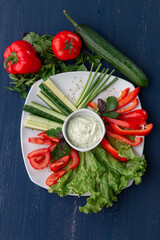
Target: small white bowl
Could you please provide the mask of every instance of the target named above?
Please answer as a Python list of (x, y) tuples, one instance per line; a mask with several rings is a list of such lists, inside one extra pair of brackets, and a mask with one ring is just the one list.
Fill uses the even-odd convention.
[[(78, 110), (69, 115), (65, 121), (62, 128), (62, 132), (64, 137), (66, 141), (70, 146), (78, 151), (83, 152), (84, 152), (94, 149), (102, 140), (105, 134), (105, 128), (104, 124), (102, 120), (97, 113), (93, 112), (92, 110), (86, 109), (82, 109)], [(78, 147), (72, 144), (69, 139), (67, 135), (67, 128), (69, 121), (73, 118), (77, 117), (79, 116), (91, 116), (95, 118), (100, 124), (102, 129), (102, 135), (99, 141), (95, 144), (89, 147), (84, 148)]]

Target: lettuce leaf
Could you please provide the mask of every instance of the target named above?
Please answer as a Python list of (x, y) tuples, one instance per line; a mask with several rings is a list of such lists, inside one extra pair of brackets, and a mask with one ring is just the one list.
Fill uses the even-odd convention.
[(117, 195), (126, 187), (130, 180), (135, 181), (135, 184), (139, 184), (144, 173), (146, 168), (146, 161), (144, 156), (140, 157), (135, 154), (130, 146), (120, 142), (115, 141), (112, 139), (109, 140), (114, 141), (114, 145), (116, 145), (116, 148), (121, 156), (126, 157), (130, 159), (130, 161), (126, 163), (119, 162), (108, 153), (100, 146), (96, 147), (93, 151), (89, 151), (84, 153), (79, 153), (80, 157), (80, 161), (79, 166), (75, 169), (66, 173), (62, 178), (58, 180), (58, 183), (52, 186), (49, 191), (59, 194), (60, 196), (64, 196), (75, 193), (79, 196), (83, 195), (85, 193), (90, 193), (90, 197), (87, 198), (87, 202), (85, 206), (79, 206), (80, 211), (87, 214), (93, 212), (95, 213), (101, 210), (104, 206), (108, 207), (112, 206), (114, 201), (117, 201)]

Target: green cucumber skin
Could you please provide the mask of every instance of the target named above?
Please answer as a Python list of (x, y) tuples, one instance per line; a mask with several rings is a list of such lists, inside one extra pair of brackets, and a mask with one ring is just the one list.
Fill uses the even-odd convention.
[(147, 87), (148, 85), (148, 79), (141, 69), (128, 58), (118, 50), (101, 36), (95, 31), (91, 28), (85, 25), (81, 24), (80, 24), (76, 27), (76, 31), (78, 35), (82, 38), (82, 40), (86, 46), (96, 54), (98, 55), (108, 62), (120, 72), (123, 74), (131, 81), (135, 84), (142, 87)]
[(67, 116), (71, 114), (72, 112), (72, 110), (71, 110), (59, 99), (42, 83), (39, 85), (39, 87), (42, 91), (42, 92), (48, 96), (56, 105), (56, 106), (62, 110), (64, 114), (68, 115)]
[(60, 119), (57, 119), (59, 118), (53, 116), (38, 109), (32, 106), (28, 105), (24, 105), (23, 110), (25, 111), (41, 117), (43, 117), (47, 119), (52, 120), (58, 123), (62, 123), (63, 125), (64, 121)]

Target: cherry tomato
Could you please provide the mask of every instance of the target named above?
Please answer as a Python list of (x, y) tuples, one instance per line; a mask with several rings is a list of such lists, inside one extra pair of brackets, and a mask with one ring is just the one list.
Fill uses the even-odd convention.
[(68, 165), (68, 168), (71, 170), (75, 168), (79, 165), (79, 156), (77, 152), (78, 151), (76, 151), (72, 149), (71, 150), (71, 154), (70, 152), (71, 160), (72, 160), (71, 164)]
[(53, 173), (46, 179), (46, 183), (48, 186), (55, 185), (53, 184), (57, 183), (58, 179), (62, 177), (66, 172), (66, 170), (60, 170), (60, 171)]
[(39, 170), (44, 168), (48, 166), (50, 161), (50, 152), (46, 152), (45, 154), (40, 155), (36, 157), (30, 157), (29, 160), (31, 165), (34, 169), (38, 169)]
[(43, 138), (47, 139), (45, 138), (50, 139), (55, 142), (59, 142), (61, 141), (57, 138), (49, 136), (48, 137), (46, 132), (42, 132), (37, 135), (38, 136), (42, 138)]
[(50, 139), (46, 139), (48, 138), (44, 139), (44, 138), (30, 137), (29, 139), (28, 137), (28, 142), (36, 144), (42, 144), (51, 145), (52, 144), (52, 140)]
[(42, 155), (50, 151), (49, 150), (48, 148), (42, 148), (40, 149), (34, 150), (28, 154), (27, 158), (28, 156), (28, 158), (41, 156)]
[(51, 171), (55, 172), (59, 170), (60, 170), (68, 164), (70, 156), (68, 155), (67, 155), (63, 157), (50, 164), (50, 166), (49, 166)]
[(82, 42), (81, 41), (80, 37), (76, 34), (72, 32), (68, 31), (63, 31), (59, 33), (53, 38), (52, 45), (52, 49), (54, 53), (57, 58), (64, 61), (67, 60), (71, 60), (77, 58), (80, 53), (81, 49)]

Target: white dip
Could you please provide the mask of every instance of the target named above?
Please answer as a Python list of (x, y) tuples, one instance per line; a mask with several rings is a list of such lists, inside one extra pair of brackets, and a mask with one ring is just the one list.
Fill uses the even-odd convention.
[(78, 116), (80, 117), (76, 117), (70, 120), (67, 127), (67, 133), (68, 137), (72, 144), (78, 147), (88, 147), (92, 146), (98, 142), (102, 136), (102, 128), (99, 122), (94, 117), (88, 116)]

